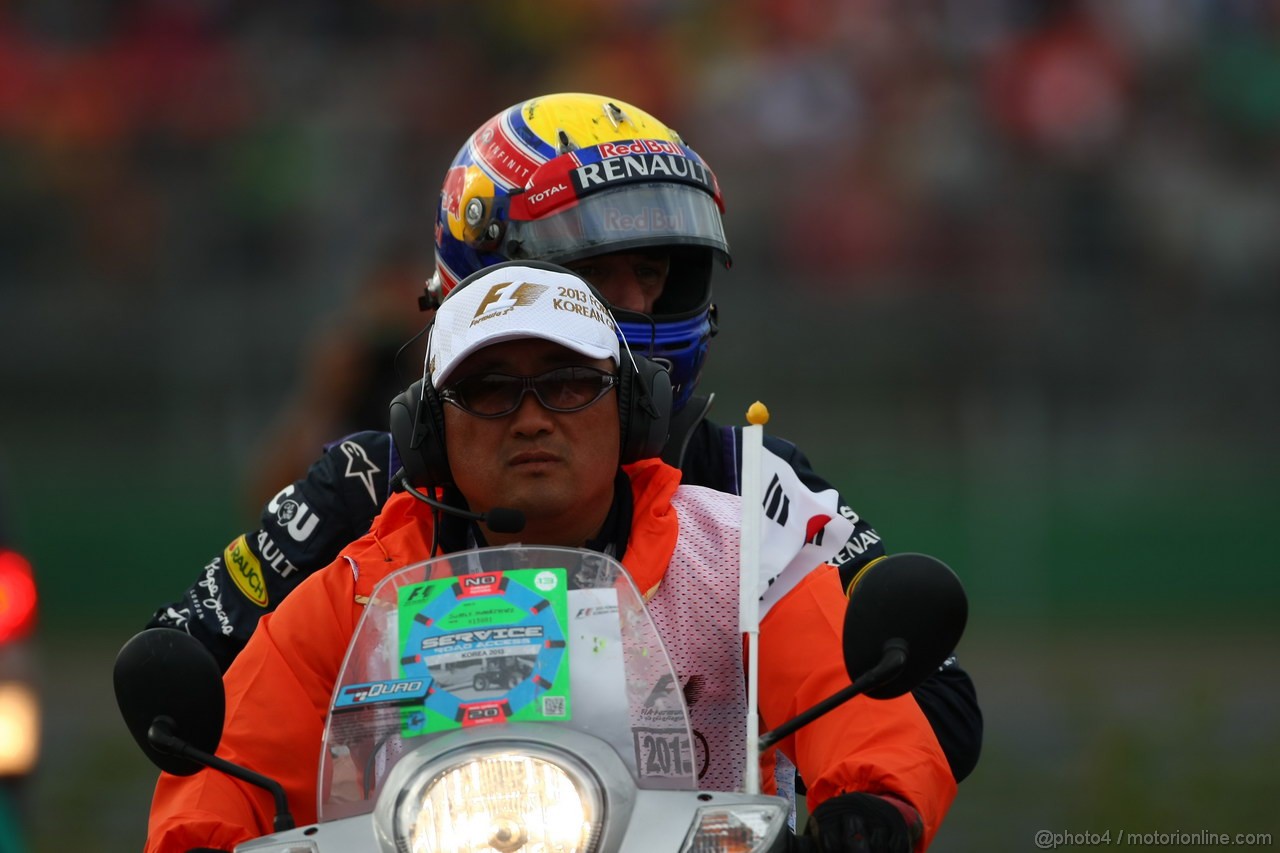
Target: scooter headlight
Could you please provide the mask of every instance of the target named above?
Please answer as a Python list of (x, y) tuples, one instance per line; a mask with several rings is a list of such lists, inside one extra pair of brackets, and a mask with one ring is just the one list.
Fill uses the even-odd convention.
[(427, 769), (411, 783), (396, 808), (395, 829), (397, 848), (415, 853), (585, 853), (591, 850), (603, 817), (602, 795), (596, 778), (566, 755), (538, 750), (520, 750), (472, 756), (443, 768)]

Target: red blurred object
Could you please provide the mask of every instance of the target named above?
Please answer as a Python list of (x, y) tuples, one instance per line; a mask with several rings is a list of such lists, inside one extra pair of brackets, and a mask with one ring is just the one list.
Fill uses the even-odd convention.
[(37, 593), (31, 564), (26, 558), (14, 551), (0, 549), (0, 644), (22, 639), (30, 635), (34, 629), (37, 610)]
[(997, 122), (1012, 138), (1051, 155), (1071, 155), (1103, 149), (1114, 143), (1131, 108), (1133, 65), (1123, 46), (1112, 39), (1088, 13), (1068, 3), (1042, 26), (1021, 35), (992, 53), (985, 82), (988, 107)]

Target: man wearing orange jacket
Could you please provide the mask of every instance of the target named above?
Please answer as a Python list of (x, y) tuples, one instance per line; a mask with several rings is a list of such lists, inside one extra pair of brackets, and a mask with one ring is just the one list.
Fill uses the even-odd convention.
[[(228, 715), (219, 755), (280, 781), (299, 822), (314, 822), (320, 743), (331, 696), (350, 636), (377, 581), (436, 552), (514, 543), (581, 547), (618, 555), (647, 600), (678, 671), (704, 673), (704, 690), (691, 711), (693, 727), (709, 739), (700, 784), (709, 789), (740, 789), (745, 753), (746, 708), (736, 581), (741, 506), (738, 496), (680, 484), (679, 471), (653, 458), (663, 444), (670, 403), (670, 383), (664, 370), (621, 349), (614, 320), (588, 283), (565, 269), (535, 262), (514, 262), (485, 269), (461, 283), (437, 311), (409, 435), (395, 434), (412, 481), (435, 490), (477, 521), (429, 509), (412, 494), (393, 495), (366, 535), (346, 548), (335, 562), (305, 581), (261, 625), (225, 676)], [(805, 777), (818, 836), (807, 850), (924, 850), (937, 830), (957, 790), (946, 757), (916, 701), (909, 695), (886, 701), (854, 699), (779, 744)], [(848, 684), (839, 643), (843, 619), (838, 571), (820, 564), (761, 609), (759, 713), (765, 728), (777, 725)], [(184, 779), (162, 774), (153, 802), (146, 850), (163, 853), (199, 847), (224, 849), (270, 831), (274, 805), (267, 793), (220, 774), (205, 772)], [(526, 520), (519, 534), (491, 528), (484, 515), (499, 507), (518, 510)]]

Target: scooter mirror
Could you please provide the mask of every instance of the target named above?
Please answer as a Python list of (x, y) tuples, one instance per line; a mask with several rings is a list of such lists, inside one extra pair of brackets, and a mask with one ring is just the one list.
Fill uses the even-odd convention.
[(939, 668), (958, 644), (967, 620), (967, 597), (961, 582), (952, 570), (936, 558), (916, 553), (904, 553), (889, 556), (869, 566), (855, 579), (844, 621), (843, 646), (846, 668), (852, 680), (876, 666), (885, 655), (886, 646), (895, 643), (905, 646), (906, 660), (901, 669), (889, 679), (865, 691), (868, 696), (879, 699), (893, 698), (908, 692)]
[(192, 775), (207, 765), (157, 749), (147, 735), (158, 720), (170, 733), (196, 749), (208, 753), (214, 753), (222, 735), (225, 711), (225, 693), (219, 668), (213, 657), (200, 642), (183, 631), (167, 628), (151, 628), (138, 633), (123, 646), (117, 656), (113, 672), (114, 688), (118, 706), (133, 737), (148, 758), (163, 771), (180, 776)]

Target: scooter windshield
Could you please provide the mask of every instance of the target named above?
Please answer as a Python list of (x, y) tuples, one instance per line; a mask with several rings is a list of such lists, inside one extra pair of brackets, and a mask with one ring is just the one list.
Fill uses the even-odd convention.
[(573, 729), (603, 739), (618, 754), (641, 788), (693, 790), (697, 785), (689, 717), (674, 669), (638, 589), (621, 564), (606, 555), (579, 549), (511, 546), (459, 552), (407, 567), (384, 579), (375, 589), (354, 633), (331, 701), (320, 764), (318, 814), (322, 822), (371, 812), (387, 774), (402, 756), (456, 729), (527, 721)]

